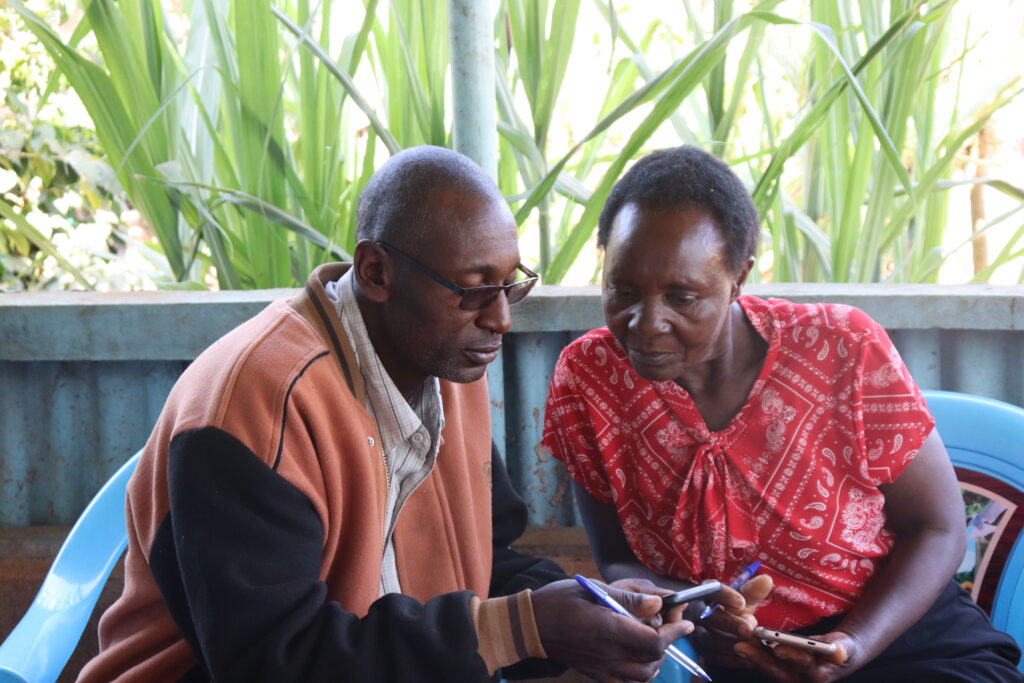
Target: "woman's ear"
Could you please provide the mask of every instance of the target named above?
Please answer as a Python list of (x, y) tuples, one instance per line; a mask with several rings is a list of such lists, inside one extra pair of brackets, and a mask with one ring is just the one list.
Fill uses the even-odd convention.
[(741, 293), (742, 286), (744, 285), (755, 262), (755, 258), (751, 255), (746, 261), (741, 269), (734, 279), (732, 285), (731, 298), (734, 302)]
[(394, 263), (385, 250), (370, 240), (362, 240), (355, 247), (353, 268), (357, 286), (366, 298), (375, 303), (384, 303), (389, 299), (394, 283)]

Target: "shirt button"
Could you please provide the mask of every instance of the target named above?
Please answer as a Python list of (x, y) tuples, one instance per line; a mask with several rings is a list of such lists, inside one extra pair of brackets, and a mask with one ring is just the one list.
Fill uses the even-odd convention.
[(412, 440), (416, 445), (420, 445), (424, 442), (425, 438), (421, 432), (417, 432), (412, 435)]
[(376, 441), (372, 438), (374, 437), (368, 437), (367, 441), (369, 446), (374, 446), (375, 442)]

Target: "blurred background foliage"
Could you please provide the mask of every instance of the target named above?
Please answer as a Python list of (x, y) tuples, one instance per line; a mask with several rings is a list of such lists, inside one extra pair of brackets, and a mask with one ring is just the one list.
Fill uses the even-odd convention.
[[(764, 222), (756, 279), (764, 281), (911, 282), (1024, 281), (1024, 139), (1019, 123), (1021, 11), (1008, 0), (987, 0), (984, 14), (971, 2), (908, 0), (761, 0), (676, 0), (658, 3), (612, 0), (494, 0), (500, 155), (498, 180), (521, 224), (523, 253), (549, 283), (591, 283), (599, 267), (593, 237), (598, 215), (610, 187), (635, 158), (655, 148), (690, 142), (722, 156), (748, 183)], [(253, 288), (295, 286), (316, 264), (352, 253), (355, 202), (366, 179), (391, 152), (415, 144), (451, 145), (450, 79), (446, 0), (136, 0), (6, 0), (0, 11), (0, 289)]]

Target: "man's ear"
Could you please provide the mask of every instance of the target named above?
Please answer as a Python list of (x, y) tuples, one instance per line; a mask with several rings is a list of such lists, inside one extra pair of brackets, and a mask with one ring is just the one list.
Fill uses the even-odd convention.
[(362, 240), (355, 246), (353, 269), (357, 285), (367, 299), (375, 303), (385, 303), (390, 297), (394, 281), (394, 262), (383, 248), (368, 240)]
[(731, 292), (731, 298), (733, 301), (737, 299), (741, 292), (742, 287), (745, 283), (755, 262), (755, 257), (749, 257), (744, 264), (742, 268), (733, 280)]

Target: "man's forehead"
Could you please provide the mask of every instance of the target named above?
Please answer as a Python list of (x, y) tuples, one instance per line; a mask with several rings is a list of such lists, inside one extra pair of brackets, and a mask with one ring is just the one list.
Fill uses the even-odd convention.
[(439, 241), (432, 245), (431, 253), (432, 261), (449, 272), (455, 273), (460, 272), (464, 273), (477, 272), (500, 275), (513, 270), (519, 261), (518, 243), (515, 231), (509, 234), (505, 231), (500, 234), (488, 231), (473, 231), (457, 235), (449, 235), (449, 239)]
[(473, 266), (488, 267), (509, 259), (510, 253), (514, 259), (518, 260), (518, 233), (514, 219), (503, 199), (487, 196), (480, 193), (457, 188), (438, 188), (432, 194), (431, 201), (426, 205), (425, 218), (430, 222), (430, 228), (424, 235), (425, 248), (459, 270), (470, 270)]
[(462, 213), (467, 215), (480, 210), (492, 204), (501, 204), (505, 202), (495, 189), (495, 195), (471, 186), (445, 185), (439, 185), (428, 191), (423, 199), (427, 211)]

